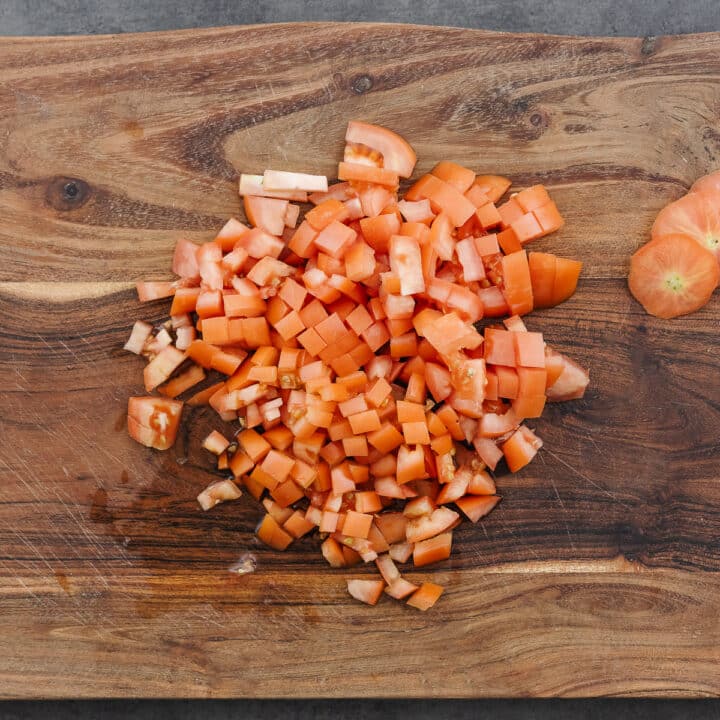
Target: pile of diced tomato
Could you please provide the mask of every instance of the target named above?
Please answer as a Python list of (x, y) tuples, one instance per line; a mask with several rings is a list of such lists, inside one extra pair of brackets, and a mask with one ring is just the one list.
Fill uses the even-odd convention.
[(375, 562), (381, 577), (348, 579), (350, 595), (374, 605), (383, 592), (424, 611), (435, 603), (443, 588), (403, 577), (397, 566), (411, 561), (416, 568), (449, 558), (454, 530), (464, 515), (475, 524), (500, 501), (492, 474), (503, 459), (512, 473), (528, 465), (543, 443), (524, 422), (540, 416), (546, 402), (581, 398), (588, 383), (588, 372), (546, 345), (541, 334), (527, 330), (520, 316), (564, 301), (574, 293), (582, 264), (547, 253), (526, 251), (524, 246), (562, 227), (561, 215), (543, 185), (527, 188), (502, 201), (511, 181), (443, 161), (399, 195), (400, 180), (411, 177), (417, 159), (409, 143), (390, 130), (361, 122), (349, 122), (338, 184), (329, 185), (325, 176), (269, 170), (262, 175), (242, 175), (239, 183), (248, 225), (231, 218), (214, 239), (199, 246), (183, 238), (177, 242), (172, 267), (179, 280), (137, 283), (140, 301), (172, 297), (169, 320), (158, 329), (138, 320), (125, 348), (148, 359), (143, 375), (148, 396), (129, 398), (128, 427), (133, 439), (162, 451), (173, 445), (185, 400), (188, 405), (209, 405), (223, 422), (203, 441), (223, 477), (197, 496), (203, 510), (239, 497), (243, 486), (266, 510), (256, 535), (277, 551), (312, 533), (319, 533), (321, 554), (335, 569)]

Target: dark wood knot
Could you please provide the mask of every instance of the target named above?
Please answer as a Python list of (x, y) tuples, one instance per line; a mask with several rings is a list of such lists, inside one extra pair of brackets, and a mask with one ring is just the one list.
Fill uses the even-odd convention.
[(361, 74), (353, 79), (351, 83), (351, 88), (354, 93), (360, 95), (370, 91), (373, 86), (373, 80), (368, 74)]
[(544, 109), (539, 109), (532, 113), (528, 118), (529, 122), (533, 129), (529, 131), (531, 138), (529, 139), (536, 139), (540, 137), (550, 124), (550, 118), (548, 113)]
[(86, 203), (90, 196), (90, 186), (84, 181), (80, 179), (60, 176), (52, 179), (48, 185), (46, 193), (46, 201), (48, 205), (59, 211), (68, 211), (81, 207)]
[(642, 41), (640, 51), (641, 55), (648, 56), (654, 53), (656, 47), (657, 41), (657, 36), (646, 36)]

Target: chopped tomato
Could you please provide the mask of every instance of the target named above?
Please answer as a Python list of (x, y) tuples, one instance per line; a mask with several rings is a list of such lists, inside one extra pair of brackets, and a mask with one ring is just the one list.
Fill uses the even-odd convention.
[(566, 401), (583, 397), (586, 389), (589, 383), (589, 372), (568, 358), (558, 353), (554, 353), (554, 357), (560, 361), (562, 368), (555, 380), (546, 388), (546, 396), (549, 401)]
[(408, 599), (407, 604), (421, 611), (425, 611), (429, 609), (435, 604), (442, 594), (444, 590), (442, 587), (434, 583), (424, 582), (416, 592)]
[(693, 312), (705, 305), (720, 281), (720, 268), (715, 255), (694, 239), (687, 235), (676, 234), (660, 236), (643, 246), (632, 256), (628, 284), (633, 295), (643, 306), (647, 312), (661, 318), (672, 318)]
[(494, 495), (488, 496), (475, 496), (469, 495), (456, 500), (456, 504), (467, 517), (474, 523), (494, 509), (494, 508), (500, 500), (500, 497)]
[(352, 597), (365, 603), (371, 605), (375, 605), (380, 598), (385, 587), (384, 580), (351, 579), (347, 579), (347, 590)]
[(278, 236), (282, 234), (285, 226), (285, 218), (288, 207), (288, 201), (284, 200), (248, 195), (244, 197), (244, 206), (246, 215), (248, 219), (254, 226), (259, 228), (272, 235)]
[(531, 461), (542, 446), (542, 441), (530, 429), (523, 425), (518, 428), (508, 440), (503, 443), (502, 450), (511, 472), (517, 472)]
[(294, 191), (317, 192), (324, 193), (328, 191), (328, 184), (326, 176), (312, 175), (301, 173), (283, 171), (265, 170), (262, 183), (264, 188), (271, 191)]
[(474, 185), (485, 194), (489, 201), (496, 203), (505, 193), (509, 188), (511, 184), (510, 180), (504, 177), (495, 175), (481, 175), (476, 177)]
[[(497, 206), (511, 182), (502, 176), (481, 175), (455, 162), (442, 160), (401, 194), (399, 181), (412, 175), (417, 157), (409, 144), (395, 132), (363, 122), (350, 122), (336, 184), (328, 185), (326, 176), (268, 169), (263, 175), (240, 175), (240, 193), (250, 227), (231, 217), (212, 241), (199, 245), (182, 238), (175, 247), (172, 266), (179, 280), (138, 283), (140, 300), (172, 297), (170, 320), (158, 326), (137, 322), (125, 347), (145, 360), (144, 385), (165, 397), (130, 398), (127, 427), (136, 441), (163, 450), (173, 445), (183, 404), (174, 398), (205, 380), (207, 370), (222, 377), (190, 397), (188, 405), (204, 405), (229, 427), (212, 430), (202, 442), (226, 477), (210, 484), (197, 498), (203, 510), (241, 497), (241, 486), (266, 510), (256, 532), (260, 541), (278, 552), (314, 532), (323, 534), (320, 552), (333, 569), (375, 562), (381, 577), (347, 580), (351, 596), (372, 605), (384, 594), (425, 611), (439, 599), (442, 587), (401, 575), (396, 562), (422, 567), (450, 557), (453, 529), (466, 518), (475, 523), (500, 501), (492, 472), (504, 455), (512, 472), (527, 464), (543, 444), (522, 422), (540, 415), (546, 403), (582, 397), (589, 382), (588, 372), (553, 349), (519, 317), (536, 307), (552, 307), (575, 292), (581, 263), (545, 253), (525, 253), (523, 245), (563, 226), (563, 219), (544, 185), (529, 187)], [(483, 318), (503, 318), (504, 324), (476, 325)]]
[(136, 289), (140, 302), (144, 302), (171, 297), (175, 294), (176, 290), (175, 284), (171, 282), (159, 281), (136, 282)]
[(240, 196), (256, 196), (280, 199), (292, 201), (307, 202), (308, 199), (307, 192), (298, 190), (278, 190), (274, 191), (269, 189), (264, 186), (264, 175), (241, 174), (239, 184), (239, 192)]
[(447, 161), (440, 161), (431, 171), (432, 174), (456, 188), (459, 192), (464, 193), (469, 190), (475, 180), (475, 173), (471, 170), (453, 162)]
[(131, 437), (143, 445), (161, 450), (167, 450), (174, 444), (176, 437), (183, 405), (181, 401), (152, 397), (131, 397), (128, 401), (128, 430)]
[(232, 480), (226, 479), (212, 483), (196, 497), (203, 510), (208, 510), (223, 502), (238, 499), (242, 494), (241, 490), (235, 484)]

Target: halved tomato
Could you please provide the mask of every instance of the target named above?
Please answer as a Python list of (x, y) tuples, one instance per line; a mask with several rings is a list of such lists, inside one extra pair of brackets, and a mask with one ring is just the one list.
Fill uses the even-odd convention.
[(141, 444), (161, 450), (167, 450), (174, 444), (176, 437), (183, 405), (182, 401), (147, 396), (149, 397), (130, 397), (128, 401), (128, 431), (131, 437)]
[(700, 308), (707, 302), (720, 281), (720, 268), (715, 255), (694, 239), (684, 234), (672, 234), (659, 237), (643, 246), (632, 256), (628, 281), (630, 291), (647, 312), (658, 317), (667, 319), (690, 313)]

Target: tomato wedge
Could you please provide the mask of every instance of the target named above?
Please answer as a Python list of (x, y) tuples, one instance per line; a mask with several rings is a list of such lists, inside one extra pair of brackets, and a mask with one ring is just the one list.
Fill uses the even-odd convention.
[(409, 178), (413, 171), (417, 160), (415, 152), (407, 141), (399, 135), (387, 128), (359, 121), (349, 121), (345, 139), (350, 146), (361, 145), (376, 151), (382, 156), (383, 167), (404, 178)]
[(630, 291), (647, 312), (658, 317), (668, 319), (693, 312), (705, 305), (720, 281), (720, 268), (715, 255), (689, 235), (672, 234), (658, 237), (642, 247), (632, 256), (628, 282)]

